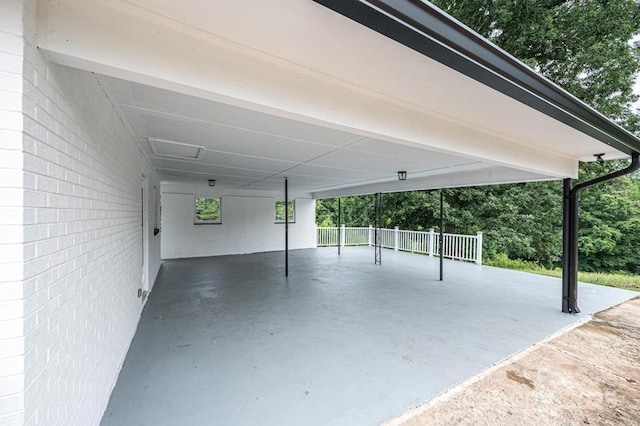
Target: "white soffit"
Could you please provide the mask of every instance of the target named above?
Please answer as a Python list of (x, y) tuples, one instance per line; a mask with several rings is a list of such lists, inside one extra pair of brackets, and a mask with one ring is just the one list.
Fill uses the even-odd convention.
[[(402, 144), (368, 137), (274, 116), (105, 76), (97, 76), (108, 95), (161, 176), (167, 182), (202, 182), (206, 179), (216, 178), (216, 187), (224, 190), (277, 192), (282, 190), (284, 177), (288, 177), (291, 191), (321, 196), (335, 193), (354, 194), (374, 191), (383, 187), (387, 190), (419, 189), (485, 183), (500, 183), (509, 180), (540, 180), (548, 177), (515, 170), (465, 157), (434, 151), (417, 144)], [(408, 170), (409, 180), (396, 189), (397, 170)]]
[(204, 148), (196, 160), (161, 157), (146, 147), (161, 175), (173, 179), (198, 179), (212, 172), (219, 173), (238, 189), (276, 188), (287, 175), (303, 190), (320, 194), (330, 191), (375, 192), (374, 185), (385, 183), (393, 191), (397, 170), (409, 170), (409, 179), (429, 187), (467, 185), (576, 177), (578, 160), (591, 160), (594, 153), (606, 152), (606, 158), (620, 157), (621, 153), (592, 138), (327, 9), (309, 0), (231, 0), (174, 2), (170, 0), (61, 0), (39, 4), (38, 47), (53, 61), (106, 75), (100, 78), (112, 93), (112, 99), (138, 139), (164, 140)]
[(370, 95), (383, 96), (411, 108), (418, 108), (431, 114), (483, 130), (584, 160), (590, 160), (595, 148), (603, 149), (610, 156), (622, 156), (615, 150), (560, 123), (441, 64), (329, 10), (323, 10), (309, 0), (274, 0), (267, 2), (259, 0), (193, 0), (177, 3), (171, 0), (116, 0), (124, 10), (146, 16), (182, 31), (214, 36), (219, 45), (267, 60), (315, 72), (322, 76), (334, 78)]

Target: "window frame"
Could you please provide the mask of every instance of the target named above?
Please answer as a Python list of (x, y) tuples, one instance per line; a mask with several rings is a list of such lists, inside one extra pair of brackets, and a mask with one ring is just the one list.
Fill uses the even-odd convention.
[[(274, 203), (274, 223), (279, 224), (284, 224), (287, 222), (284, 218), (280, 220), (278, 218), (278, 203), (282, 203), (284, 205), (285, 201), (277, 199)], [(289, 200), (289, 202), (291, 206), (291, 211), (293, 218), (288, 221), (288, 223), (295, 223), (296, 221), (296, 203), (294, 198), (293, 200)]]
[[(200, 196), (194, 196), (193, 209), (194, 207), (194, 225), (218, 225), (222, 224), (222, 197)], [(203, 220), (198, 218), (197, 199), (207, 199), (218, 200), (218, 210), (219, 220)]]

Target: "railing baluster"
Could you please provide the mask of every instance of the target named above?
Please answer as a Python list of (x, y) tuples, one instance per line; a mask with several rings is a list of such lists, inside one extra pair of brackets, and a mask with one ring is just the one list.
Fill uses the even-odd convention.
[[(381, 241), (382, 247), (392, 249), (397, 246), (397, 250), (426, 254), (433, 254), (447, 258), (462, 260), (481, 264), (479, 257), (482, 252), (482, 233), (471, 235), (445, 234), (441, 248), (439, 239), (433, 231), (428, 232), (390, 229), (382, 229)], [(352, 246), (369, 245), (370, 227), (343, 227), (343, 241), (345, 246)], [(339, 227), (318, 227), (316, 232), (317, 244), (320, 247), (340, 245)]]

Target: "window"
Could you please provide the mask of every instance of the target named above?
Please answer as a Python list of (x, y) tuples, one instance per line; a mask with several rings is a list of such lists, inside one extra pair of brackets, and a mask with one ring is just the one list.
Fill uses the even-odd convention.
[[(275, 219), (276, 223), (285, 223), (285, 201), (275, 201)], [(295, 222), (295, 205), (294, 201), (289, 201), (289, 216), (288, 221), (291, 223)]]
[(215, 198), (195, 197), (195, 224), (217, 224), (221, 223), (221, 202), (220, 198)]

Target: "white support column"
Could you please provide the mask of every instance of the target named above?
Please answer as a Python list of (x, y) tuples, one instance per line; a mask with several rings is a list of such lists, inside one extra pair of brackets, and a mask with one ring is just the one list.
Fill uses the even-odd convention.
[(396, 226), (394, 228), (394, 251), (398, 251), (399, 243), (399, 228), (400, 227)]
[(369, 225), (368, 246), (373, 246), (373, 241), (374, 229), (372, 225)]
[(429, 229), (428, 251), (428, 255), (432, 258), (434, 254), (435, 242), (435, 233), (433, 228)]
[(346, 228), (344, 224), (341, 225), (340, 241), (339, 243), (341, 247), (345, 247), (346, 235)]
[(482, 248), (483, 238), (483, 233), (481, 232), (477, 232), (476, 241), (476, 258), (475, 263), (479, 265), (482, 265), (482, 256), (483, 252)]

